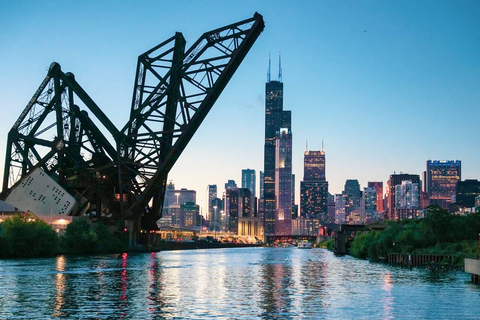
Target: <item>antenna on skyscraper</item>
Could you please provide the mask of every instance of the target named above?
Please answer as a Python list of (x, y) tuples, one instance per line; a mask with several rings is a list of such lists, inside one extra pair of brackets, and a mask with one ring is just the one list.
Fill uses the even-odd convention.
[(281, 60), (281, 51), (279, 51), (279, 68), (278, 81), (281, 82), (282, 82), (282, 75)]
[(271, 54), (269, 51), (269, 63), (267, 73), (267, 82), (270, 82), (271, 80)]

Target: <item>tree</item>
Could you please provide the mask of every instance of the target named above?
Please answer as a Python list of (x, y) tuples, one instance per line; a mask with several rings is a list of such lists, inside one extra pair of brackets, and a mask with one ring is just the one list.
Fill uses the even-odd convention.
[(56, 232), (46, 223), (42, 220), (38, 219), (33, 219), (28, 217), (14, 216), (13, 218), (5, 220), (2, 224), (3, 234), (1, 238), (0, 248), (3, 252), (3, 256), (23, 257), (51, 256), (56, 254), (58, 249), (58, 237)]

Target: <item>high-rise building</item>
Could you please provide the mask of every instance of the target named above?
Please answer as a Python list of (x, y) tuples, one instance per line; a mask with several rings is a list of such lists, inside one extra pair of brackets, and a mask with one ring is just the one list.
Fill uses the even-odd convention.
[(458, 181), (461, 181), (461, 161), (446, 160), (437, 161), (427, 160), (427, 193), (430, 205), (437, 205), (445, 209), (448, 209), (452, 196), (455, 196), (456, 192), (456, 186)]
[(301, 203), (300, 212), (300, 216), (307, 218), (317, 218), (323, 221), (326, 219), (326, 215), (328, 212), (328, 182), (324, 181), (301, 181), (300, 186), (300, 205)]
[(234, 180), (228, 180), (227, 184), (226, 182), (225, 185), (225, 189), (234, 189), (238, 188), (237, 185)]
[(275, 197), (276, 201), (275, 220), (275, 235), (291, 235), (292, 209), (292, 134), (288, 128), (281, 128), (277, 135), (276, 142), (276, 150), (275, 157), (276, 161), (275, 172)]
[(225, 216), (224, 215), (224, 202), (222, 199), (218, 198), (214, 198), (211, 203), (212, 205), (212, 214), (210, 224), (210, 230), (219, 231), (221, 231), (223, 226), (225, 226), (226, 220)]
[(348, 179), (350, 180), (346, 180), (343, 193), (344, 197), (345, 213), (345, 219), (352, 221), (352, 219), (349, 219), (350, 216), (355, 210), (357, 213), (361, 211), (362, 203), (362, 194), (358, 180)]
[(294, 209), (295, 205), (295, 185), (296, 181), (295, 174), (292, 174), (292, 181), (291, 179), (292, 183), (292, 216), (294, 215), (295, 207)]
[(375, 188), (376, 192), (376, 211), (378, 212), (382, 212), (384, 211), (383, 200), (383, 182), (377, 182), (379, 181), (374, 182), (368, 182), (367, 188)]
[(326, 181), (325, 168), (325, 151), (310, 151), (306, 150), (304, 154), (304, 179), (301, 183), (300, 206), (300, 216), (307, 218), (317, 218), (323, 221), (328, 221), (328, 182)]
[(213, 210), (213, 206), (212, 201), (217, 198), (217, 185), (208, 185), (208, 216), (206, 217), (209, 222), (211, 223), (213, 220), (212, 218), (214, 214)]
[(304, 158), (304, 181), (326, 181), (326, 168), (325, 153), (322, 149), (322, 151), (305, 151)]
[(170, 191), (175, 189), (175, 187), (172, 181), (169, 181), (169, 182), (166, 187), (166, 190), (164, 200), (163, 206), (164, 210), (164, 214), (168, 209), (169, 203), (168, 193), (169, 189)]
[(335, 223), (335, 196), (329, 193), (328, 196), (328, 222), (331, 223)]
[(413, 218), (418, 217), (418, 211), (420, 208), (420, 183), (414, 183), (409, 180), (404, 180), (399, 184), (395, 186), (395, 215), (396, 219), (400, 220), (408, 218)]
[(259, 191), (260, 195), (259, 193), (259, 199), (263, 199), (264, 197), (264, 172), (262, 171), (260, 171), (260, 178)]
[(395, 209), (396, 199), (395, 188), (397, 185), (401, 185), (403, 181), (409, 180), (413, 183), (420, 184), (420, 179), (419, 175), (404, 174), (403, 173), (399, 174), (392, 174), (389, 179), (387, 183), (387, 195), (388, 215), (388, 219), (392, 220), (396, 220), (400, 219)]
[(173, 205), (177, 205), (179, 206), (188, 202), (191, 202), (196, 203), (196, 191), (192, 190), (188, 190), (185, 188), (180, 189), (182, 190), (178, 190), (168, 189), (166, 191), (166, 198), (168, 198), (168, 202), (169, 206)]
[(250, 190), (252, 196), (255, 197), (256, 195), (256, 179), (255, 170), (251, 169), (243, 169), (242, 172), (242, 188), (246, 188)]
[(475, 208), (475, 198), (480, 195), (480, 181), (476, 180), (470, 180), (468, 179), (464, 181), (458, 181), (456, 189), (456, 199), (455, 204), (460, 207), (469, 208)]
[(365, 212), (369, 212), (373, 213), (373, 212), (377, 211), (377, 190), (373, 187), (365, 187), (363, 191), (363, 200), (365, 211)]
[(179, 228), (199, 229), (201, 227), (198, 225), (199, 207), (199, 206), (194, 203), (190, 202), (188, 202), (180, 206), (180, 219)]
[(345, 210), (348, 196), (347, 195), (342, 193), (343, 194), (336, 194), (335, 197), (335, 223), (337, 224), (341, 224), (345, 222), (345, 218), (346, 218), (345, 214)]
[[(285, 128), (289, 133), (291, 130), (291, 111), (283, 111), (283, 84), (281, 80), (281, 72), (279, 72), (279, 77), (278, 81), (270, 81), (270, 66), (269, 68), (265, 94), (265, 136), (264, 159), (264, 188), (263, 192), (264, 228), (264, 233), (267, 235), (275, 234), (276, 202), (276, 186), (275, 171), (276, 160), (275, 155), (276, 149), (275, 144), (276, 142), (277, 132), (280, 132), (280, 128)], [(291, 180), (291, 174), (288, 180)]]
[(239, 205), (239, 198), (238, 189), (228, 188), (230, 189), (226, 189), (225, 196), (225, 204), (224, 206), (225, 210), (225, 214), (227, 218), (227, 228), (229, 232), (237, 233), (238, 229)]

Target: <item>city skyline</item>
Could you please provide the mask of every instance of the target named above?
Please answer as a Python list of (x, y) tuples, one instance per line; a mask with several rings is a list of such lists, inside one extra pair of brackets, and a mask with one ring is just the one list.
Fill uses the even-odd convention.
[[(331, 194), (340, 193), (346, 179), (358, 179), (362, 187), (369, 181), (386, 181), (394, 171), (420, 175), (425, 169), (425, 160), (462, 160), (462, 180), (480, 178), (480, 168), (476, 167), (480, 156), (472, 140), (480, 131), (472, 121), (480, 115), (477, 105), (480, 99), (476, 86), (480, 79), (480, 46), (473, 30), (478, 30), (480, 6), (476, 2), (416, 4), (339, 4), (319, 3), (295, 6), (282, 3), (272, 6), (273, 2), (257, 3), (247, 1), (242, 7), (232, 11), (233, 5), (201, 6), (194, 13), (180, 12), (178, 6), (150, 4), (157, 9), (141, 15), (138, 4), (115, 5), (111, 2), (63, 5), (1, 2), (0, 24), (5, 31), (0, 36), (2, 42), (0, 80), (1, 111), (5, 114), (0, 121), (0, 164), (3, 170), (7, 133), (42, 80), (50, 63), (57, 60), (65, 72), (70, 71), (116, 125), (124, 122), (129, 114), (135, 64), (138, 55), (176, 31), (182, 31), (188, 39), (194, 39), (202, 31), (250, 17), (256, 10), (264, 16), (267, 27), (168, 176), (177, 187), (197, 190), (197, 199), (206, 199), (206, 185), (222, 185), (230, 179), (241, 184), (241, 169), (250, 168), (259, 173), (263, 168), (264, 92), (268, 62), (268, 53), (272, 51), (272, 78), (277, 79), (278, 50), (282, 52), (283, 81), (285, 85), (284, 108), (292, 111), (293, 153), (293, 173), (297, 175), (296, 190), (300, 190), (304, 147), (307, 139), (311, 150), (320, 150), (323, 138), (329, 166), (327, 174)], [(213, 12), (217, 18), (207, 20), (203, 17)], [(45, 16), (58, 16), (46, 23)]]

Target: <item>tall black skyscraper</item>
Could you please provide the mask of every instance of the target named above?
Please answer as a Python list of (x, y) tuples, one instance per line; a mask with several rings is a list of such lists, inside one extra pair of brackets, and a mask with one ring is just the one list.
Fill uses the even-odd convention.
[(326, 181), (325, 168), (325, 151), (310, 151), (306, 150), (304, 156), (304, 181), (301, 182), (301, 210), (300, 212), (301, 216), (308, 218), (320, 218), (323, 220), (328, 220), (328, 182)]
[(269, 60), (268, 78), (267, 78), (265, 98), (265, 140), (264, 163), (264, 231), (265, 235), (275, 234), (275, 212), (276, 208), (275, 195), (275, 143), (277, 132), (280, 132), (280, 128), (285, 128), (291, 131), (291, 111), (283, 111), (283, 85), (281, 77), (281, 68), (280, 66), (278, 82), (270, 80), (270, 62)]

